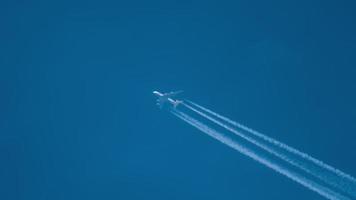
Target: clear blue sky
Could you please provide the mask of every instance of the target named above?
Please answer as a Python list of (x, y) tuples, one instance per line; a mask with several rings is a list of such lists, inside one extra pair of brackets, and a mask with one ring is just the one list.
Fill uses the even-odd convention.
[(62, 1), (4, 1), (0, 3), (0, 168), (0, 200), (33, 200), (156, 199), (222, 199), (226, 200), (247, 199), (322, 199), (318, 195), (283, 177), (210, 138), (156, 107), (151, 90), (169, 91), (179, 89), (185, 90), (184, 96), (310, 154), (356, 177), (356, 92), (356, 6), (354, 1), (318, 1), (314, 0), (288, 1), (126, 1)]

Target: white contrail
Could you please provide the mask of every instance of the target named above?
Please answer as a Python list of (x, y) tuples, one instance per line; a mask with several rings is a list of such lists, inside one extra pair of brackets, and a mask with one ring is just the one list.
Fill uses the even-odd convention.
[(322, 179), (326, 178), (321, 174), (314, 174), (311, 170), (299, 163), (295, 161), (286, 155), (281, 152), (280, 152), (271, 146), (265, 144), (235, 129), (223, 123), (204, 113), (188, 105), (183, 103), (183, 105), (200, 115), (213, 122), (231, 132), (248, 141), (255, 145), (280, 158), (292, 165), (297, 167), (321, 179)]
[[(234, 126), (251, 134), (282, 149), (299, 157), (299, 160), (294, 159), (279, 151), (271, 146), (269, 146), (257, 141), (254, 139), (216, 120), (204, 113), (197, 110), (186, 104), (184, 105), (201, 115), (216, 123), (225, 128), (256, 145), (277, 156), (295, 166), (321, 179), (326, 183), (331, 185), (355, 197), (356, 197), (356, 179), (349, 175), (308, 155), (293, 148), (274, 139), (260, 133), (229, 119), (191, 101), (186, 101), (196, 107), (220, 119), (225, 121)], [(312, 162), (307, 164), (306, 161)], [(309, 164), (314, 164), (312, 166)]]
[(313, 191), (328, 199), (333, 200), (350, 200), (350, 199), (328, 188), (316, 183), (315, 182), (304, 177), (297, 173), (292, 171), (265, 157), (243, 146), (237, 142), (226, 136), (222, 134), (193, 118), (182, 112), (177, 110), (171, 110), (171, 114), (172, 113), (179, 118), (196, 128), (214, 138), (232, 148), (247, 156), (264, 165), (300, 184)]

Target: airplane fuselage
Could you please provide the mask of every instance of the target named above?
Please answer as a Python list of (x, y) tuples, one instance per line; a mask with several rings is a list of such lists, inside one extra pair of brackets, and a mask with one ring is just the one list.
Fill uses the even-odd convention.
[(173, 96), (176, 94), (171, 95), (173, 94), (167, 93), (161, 93), (157, 91), (153, 91), (153, 94), (158, 98), (157, 101), (157, 105), (161, 107), (162, 108), (167, 102), (171, 104), (174, 108), (179, 105), (179, 104), (183, 102), (181, 101), (172, 99), (171, 96)]

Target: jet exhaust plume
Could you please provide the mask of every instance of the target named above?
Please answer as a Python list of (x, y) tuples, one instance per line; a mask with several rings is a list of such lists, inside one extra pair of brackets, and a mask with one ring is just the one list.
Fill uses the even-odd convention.
[(349, 200), (349, 198), (338, 193), (309, 179), (289, 169), (267, 157), (259, 154), (259, 153), (245, 147), (236, 141), (217, 131), (211, 128), (207, 125), (193, 118), (187, 114), (173, 108), (170, 112), (182, 120), (215, 139), (247, 156), (260, 163), (267, 167), (268, 167), (281, 174), (300, 184), (313, 191), (328, 199), (333, 200)]
[[(191, 101), (186, 100), (190, 105), (184, 103), (182, 104), (191, 110), (231, 132), (274, 155), (294, 166), (318, 178), (326, 183), (343, 191), (356, 198), (356, 179), (351, 176), (320, 161), (305, 153), (299, 151), (287, 145), (254, 130), (240, 124), (221, 115), (210, 110)], [(226, 124), (216, 119), (223, 120), (229, 124)]]

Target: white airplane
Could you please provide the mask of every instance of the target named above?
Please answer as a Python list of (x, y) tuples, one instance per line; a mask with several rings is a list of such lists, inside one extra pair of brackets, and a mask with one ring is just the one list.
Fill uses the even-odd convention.
[(165, 93), (161, 93), (157, 91), (153, 91), (153, 94), (157, 96), (158, 97), (157, 101), (157, 105), (161, 108), (168, 103), (172, 105), (175, 109), (180, 103), (184, 102), (183, 101), (171, 99), (174, 97), (178, 94), (184, 92), (182, 91), (171, 92)]

